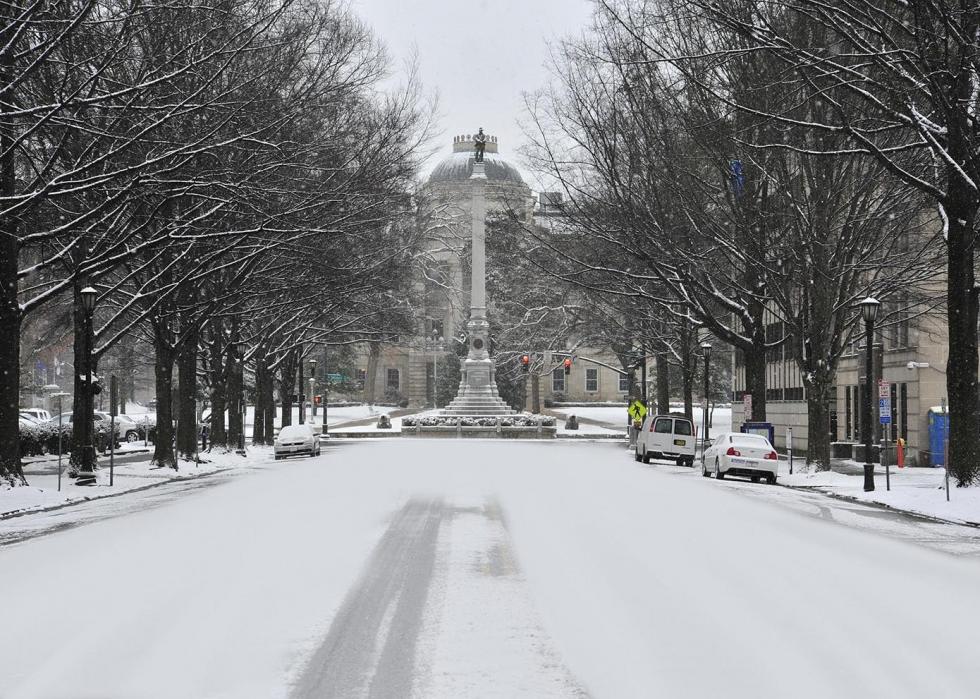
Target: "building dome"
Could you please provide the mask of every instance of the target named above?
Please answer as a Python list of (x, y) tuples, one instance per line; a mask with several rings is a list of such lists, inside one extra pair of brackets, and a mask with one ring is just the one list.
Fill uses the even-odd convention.
[[(475, 154), (475, 144), (470, 135), (454, 137), (453, 148), (454, 152), (436, 165), (428, 179), (429, 184), (465, 182), (472, 176)], [(486, 178), (491, 182), (498, 182), (526, 186), (518, 170), (499, 155), (496, 137), (487, 136), (484, 158)]]

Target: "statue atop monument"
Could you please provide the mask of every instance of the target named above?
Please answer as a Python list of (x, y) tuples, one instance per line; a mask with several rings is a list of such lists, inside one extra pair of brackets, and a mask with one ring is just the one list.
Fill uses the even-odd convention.
[(486, 137), (481, 126), (473, 139), (475, 146), (475, 162), (483, 163), (486, 144)]

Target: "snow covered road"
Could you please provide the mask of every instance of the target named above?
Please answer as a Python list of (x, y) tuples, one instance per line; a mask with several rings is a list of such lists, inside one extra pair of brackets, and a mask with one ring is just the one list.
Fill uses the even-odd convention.
[(82, 506), (83, 526), (71, 526), (70, 507), (52, 527), (49, 512), (3, 522), (0, 568), (7, 603), (0, 615), (0, 697), (455, 697), (868, 697), (974, 696), (980, 681), (976, 650), (980, 645), (980, 539), (968, 528), (917, 521), (868, 507), (776, 487), (709, 480), (673, 466), (637, 464), (619, 445), (390, 440), (330, 446), (319, 459), (266, 463), (200, 487), (156, 489)]

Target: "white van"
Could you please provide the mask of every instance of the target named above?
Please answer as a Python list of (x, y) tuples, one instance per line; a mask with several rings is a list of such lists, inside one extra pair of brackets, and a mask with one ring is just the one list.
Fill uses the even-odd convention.
[(649, 463), (650, 459), (660, 459), (675, 460), (678, 465), (693, 467), (696, 449), (696, 437), (693, 422), (685, 417), (671, 414), (647, 416), (640, 431), (637, 436), (635, 456), (635, 460)]

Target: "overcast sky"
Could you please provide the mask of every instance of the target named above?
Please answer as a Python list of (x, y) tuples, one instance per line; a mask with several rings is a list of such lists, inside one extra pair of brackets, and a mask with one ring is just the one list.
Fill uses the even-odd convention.
[(533, 189), (535, 185), (516, 152), (524, 139), (517, 122), (522, 116), (523, 105), (522, 92), (535, 90), (547, 84), (548, 74), (544, 66), (548, 58), (548, 42), (565, 35), (578, 33), (587, 25), (591, 14), (591, 3), (586, 0), (352, 0), (352, 7), (386, 44), (399, 71), (413, 49), (417, 50), (422, 77), (427, 91), (438, 91), (441, 135), (437, 139), (438, 155), (427, 164), (426, 172), (442, 157), (450, 153), (453, 135), (475, 132), (481, 125), (488, 134), (499, 136), (502, 155), (522, 170)]

